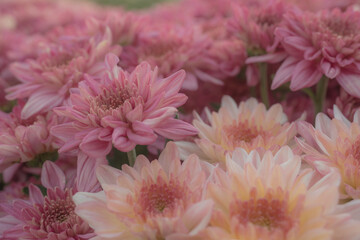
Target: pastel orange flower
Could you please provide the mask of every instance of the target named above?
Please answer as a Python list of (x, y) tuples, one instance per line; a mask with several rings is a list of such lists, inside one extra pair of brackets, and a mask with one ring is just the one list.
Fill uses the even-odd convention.
[(345, 201), (353, 199), (360, 199), (360, 112), (359, 110), (355, 112), (353, 122), (350, 122), (340, 111), (335, 104), (333, 112), (335, 118), (331, 119), (323, 113), (319, 113), (316, 117), (315, 128), (310, 124), (303, 122), (298, 122), (299, 133), (304, 137), (305, 141), (297, 139), (298, 144), (305, 153), (304, 159), (311, 165), (323, 174), (327, 174), (329, 167), (334, 168), (342, 175), (342, 182), (340, 186), (340, 198)]
[(232, 156), (228, 155), (226, 161), (227, 171), (217, 168), (214, 182), (209, 183), (208, 192), (208, 197), (215, 201), (215, 206), (210, 225), (207, 229), (207, 239), (270, 240), (276, 240), (349, 239), (357, 240), (360, 233), (359, 221), (354, 218), (359, 216), (360, 200), (346, 205), (338, 205), (338, 188), (340, 181), (340, 176), (334, 171), (321, 178), (311, 169), (300, 170), (301, 166), (301, 160), (299, 156), (294, 155), (291, 149), (285, 145), (274, 155), (268, 150), (262, 158), (257, 152), (253, 151), (249, 154), (243, 149), (236, 149)]
[(108, 166), (103, 166), (98, 169), (97, 176), (104, 190), (103, 192), (94, 194), (90, 193), (79, 193), (74, 196), (74, 200), (77, 206), (75, 212), (88, 222), (100, 239), (137, 239), (142, 240), (147, 239), (151, 240), (164, 239), (201, 239), (198, 234), (208, 225), (212, 212), (213, 202), (205, 199), (205, 187), (207, 176), (200, 164), (201, 162), (195, 154), (191, 156), (182, 164), (175, 144), (170, 141), (158, 159), (151, 162), (142, 155), (137, 157), (134, 168), (123, 164), (122, 171)]
[(176, 142), (181, 151), (181, 157), (184, 158), (194, 152), (202, 159), (214, 163), (218, 162), (222, 165), (224, 165), (226, 154), (232, 152), (237, 148), (242, 148), (249, 152), (255, 149), (260, 151), (269, 150), (276, 152), (281, 146), (289, 144), (296, 133), (293, 122), (289, 124), (280, 104), (275, 104), (268, 111), (263, 103), (259, 103), (256, 99), (252, 98), (237, 105), (233, 99), (229, 96), (223, 96), (219, 111), (210, 113), (209, 109), (205, 109), (206, 114), (210, 124), (208, 124), (197, 114), (195, 114), (195, 119), (192, 124), (198, 129), (199, 133), (195, 143), (187, 142)]

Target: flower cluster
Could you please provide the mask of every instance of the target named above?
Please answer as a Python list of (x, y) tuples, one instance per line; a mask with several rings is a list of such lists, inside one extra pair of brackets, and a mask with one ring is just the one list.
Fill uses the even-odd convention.
[(106, 7), (87, 2), (40, 0), (2, 0), (0, 4), (0, 238), (8, 240), (24, 239), (75, 240), (161, 240), (245, 239), (250, 240), (360, 240), (360, 8), (356, 1), (315, 0), (311, 1), (285, 0), (189, 0), (171, 1), (140, 11), (133, 11), (114, 6)]

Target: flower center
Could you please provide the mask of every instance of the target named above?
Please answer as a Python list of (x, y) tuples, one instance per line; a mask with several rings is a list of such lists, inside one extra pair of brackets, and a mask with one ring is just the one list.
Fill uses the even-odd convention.
[(343, 19), (339, 17), (336, 17), (332, 16), (324, 20), (324, 24), (326, 28), (334, 34), (340, 37), (343, 37), (352, 36), (358, 32), (357, 23), (354, 22), (351, 18)]
[(159, 179), (156, 183), (142, 187), (139, 198), (139, 202), (141, 206), (143, 212), (151, 215), (155, 215), (164, 213), (173, 210), (178, 202), (183, 199), (186, 193), (185, 187), (176, 182), (171, 179), (169, 183), (165, 183), (163, 180)]
[(292, 219), (288, 216), (287, 209), (288, 205), (286, 201), (277, 199), (269, 199), (265, 198), (255, 199), (254, 198), (247, 201), (235, 200), (231, 205), (231, 216), (236, 218), (240, 224), (247, 225), (245, 224), (251, 223), (258, 226), (266, 228), (270, 231), (276, 229), (281, 229), (285, 232), (291, 229), (293, 223)]
[(249, 143), (253, 141), (257, 136), (262, 135), (263, 135), (263, 132), (256, 129), (256, 127), (252, 127), (246, 122), (242, 123), (242, 122), (238, 123), (234, 123), (230, 125), (224, 127), (224, 131), (230, 141), (236, 144), (243, 142)]
[(122, 89), (119, 91), (109, 91), (105, 88), (100, 96), (99, 94), (95, 99), (96, 105), (104, 111), (118, 108), (120, 106), (128, 99), (132, 96), (130, 91), (127, 89)]
[(357, 138), (357, 139), (352, 145), (346, 152), (346, 156), (351, 155), (360, 163), (360, 137)]
[(40, 61), (42, 60), (43, 62), (43, 64), (48, 70), (52, 70), (52, 68), (59, 68), (66, 67), (74, 58), (75, 57), (71, 54), (66, 52), (60, 52), (62, 51), (55, 53), (50, 54), (52, 55), (46, 55), (43, 60), (41, 58)]
[(260, 13), (256, 18), (256, 22), (260, 25), (265, 27), (266, 26), (273, 26), (277, 24), (282, 20), (281, 15), (269, 12), (263, 12), (265, 13)]
[[(107, 88), (102, 89), (101, 93), (95, 97), (90, 99), (90, 111), (100, 117), (100, 118), (105, 116), (112, 115), (114, 110), (120, 111), (120, 116), (122, 116), (132, 109), (138, 104), (143, 104), (143, 100), (138, 98), (138, 92), (136, 86), (128, 86), (122, 87), (115, 85), (116, 86), (111, 86)], [(126, 102), (130, 102), (130, 105), (126, 105), (126, 109), (124, 110), (123, 107)], [(123, 114), (123, 109), (125, 112)]]
[(64, 222), (70, 219), (75, 215), (74, 211), (75, 207), (75, 205), (69, 193), (70, 192), (67, 192), (67, 196), (65, 198), (51, 199), (46, 197), (45, 199), (44, 210), (42, 216), (42, 218), (44, 226), (47, 226), (55, 224), (59, 224)]

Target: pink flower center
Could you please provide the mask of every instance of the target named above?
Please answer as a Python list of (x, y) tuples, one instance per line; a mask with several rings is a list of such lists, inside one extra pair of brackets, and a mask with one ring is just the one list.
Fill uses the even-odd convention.
[(338, 36), (344, 36), (342, 37), (349, 36), (353, 36), (358, 30), (355, 23), (348, 20), (343, 21), (345, 20), (339, 18), (333, 17), (335, 18), (329, 18), (324, 21), (324, 23), (328, 30), (329, 30), (334, 34)]
[[(135, 107), (138, 104), (143, 104), (142, 100), (138, 100), (138, 92), (136, 86), (124, 86), (126, 87), (113, 86), (113, 88), (104, 88), (100, 94), (90, 100), (90, 105), (91, 111), (100, 117), (100, 118), (105, 116), (112, 115), (114, 111), (120, 111), (120, 115), (119, 113), (118, 116), (122, 116)], [(130, 103), (125, 110), (124, 114), (122, 111), (125, 101)]]
[(143, 213), (147, 214), (154, 215), (170, 212), (175, 209), (176, 205), (186, 196), (186, 187), (179, 184), (179, 183), (172, 180), (168, 183), (161, 180), (156, 183), (149, 185), (143, 186), (140, 192), (139, 201), (140, 205), (142, 209)]
[(287, 209), (288, 205), (286, 201), (282, 200), (274, 199), (261, 198), (259, 199), (251, 199), (247, 201), (235, 200), (231, 205), (231, 210), (230, 214), (238, 220), (240, 224), (247, 225), (245, 224), (251, 223), (258, 226), (267, 228), (269, 230), (280, 229), (286, 232), (290, 230), (293, 225), (292, 219), (288, 216)]
[(160, 57), (165, 55), (174, 51), (178, 46), (179, 45), (174, 42), (170, 41), (166, 42), (159, 40), (161, 41), (156, 41), (146, 47), (145, 52), (146, 55), (148, 55), (156, 57)]
[(132, 96), (130, 91), (127, 89), (122, 89), (119, 91), (109, 91), (106, 89), (104, 89), (101, 95), (97, 96), (95, 99), (96, 105), (104, 111), (118, 108), (120, 106), (128, 99)]
[(246, 122), (242, 123), (242, 122), (238, 123), (235, 123), (231, 125), (227, 126), (224, 127), (224, 131), (226, 135), (230, 141), (238, 144), (242, 142), (251, 143), (256, 137), (260, 135), (264, 135), (264, 132), (261, 130), (257, 130), (256, 127), (252, 127)]
[(26, 213), (29, 213), (23, 217), (27, 223), (26, 230), (37, 239), (78, 239), (77, 234), (84, 234), (93, 232), (93, 230), (74, 212), (75, 204), (72, 199), (72, 189), (66, 189), (63, 191), (56, 187), (55, 189), (47, 189), (47, 195), (44, 199), (44, 204), (35, 204), (33, 208), (27, 209)]
[(49, 226), (62, 223), (72, 219), (76, 214), (74, 213), (75, 205), (69, 193), (64, 199), (59, 199), (51, 200), (53, 199), (46, 198), (42, 215), (42, 224), (45, 230), (46, 229), (48, 225)]
[(359, 163), (360, 165), (360, 137), (357, 138), (357, 139), (352, 145), (346, 152), (347, 157), (348, 155), (352, 155)]
[(49, 55), (45, 55), (43, 60), (41, 59), (44, 67), (49, 70), (52, 71), (52, 68), (60, 68), (65, 67), (72, 61), (74, 57), (72, 54), (65, 52), (57, 52), (57, 53)]
[(279, 14), (273, 13), (274, 12), (270, 12), (266, 11), (268, 12), (261, 12), (256, 18), (256, 23), (264, 27), (268, 27), (276, 25), (281, 22), (282, 18), (283, 17)]

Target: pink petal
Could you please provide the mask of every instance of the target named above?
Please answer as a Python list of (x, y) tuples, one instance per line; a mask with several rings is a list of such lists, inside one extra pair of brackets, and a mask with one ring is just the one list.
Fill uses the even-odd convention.
[(285, 59), (285, 60), (277, 71), (275, 75), (272, 83), (271, 88), (273, 90), (277, 88), (286, 82), (290, 81), (297, 63), (301, 60), (298, 59), (293, 57), (289, 57)]
[(355, 97), (360, 98), (360, 84), (359, 73), (354, 73), (347, 71), (342, 71), (337, 77), (336, 79), (338, 82), (344, 89), (347, 93)]
[(77, 191), (84, 192), (95, 192), (100, 190), (100, 186), (98, 181), (96, 177), (95, 171), (98, 165), (106, 163), (106, 161), (105, 157), (101, 159), (95, 159), (88, 156), (84, 153), (80, 151), (78, 155), (77, 166), (77, 172), (76, 183)]
[(141, 122), (139, 122), (137, 121), (132, 124), (132, 130), (129, 129), (127, 132), (127, 137), (128, 135), (129, 140), (137, 144), (144, 145), (149, 145), (156, 141), (157, 136), (150, 127)]
[(304, 88), (309, 87), (314, 85), (321, 79), (322, 75), (321, 71), (318, 70), (316, 64), (313, 62), (302, 60), (296, 66), (292, 74), (290, 88), (292, 91), (296, 91)]
[(33, 184), (30, 184), (29, 187), (29, 197), (32, 203), (35, 204), (40, 204), (42, 205), (44, 201), (44, 199), (43, 195), (41, 191), (38, 187)]
[(271, 53), (264, 55), (258, 56), (248, 57), (245, 62), (247, 64), (259, 63), (263, 62), (270, 63), (276, 63), (280, 62), (285, 59), (288, 54), (284, 52), (278, 52), (276, 53)]
[(198, 130), (190, 124), (180, 120), (176, 119), (169, 119), (169, 120), (157, 127), (155, 130), (158, 134), (167, 138), (175, 140), (179, 140), (184, 138), (185, 137), (195, 135), (198, 133)]
[(247, 85), (250, 86), (255, 86), (259, 83), (260, 77), (259, 71), (255, 64), (248, 64), (246, 68), (246, 75)]
[(340, 73), (340, 68), (337, 66), (335, 65), (334, 67), (330, 62), (323, 60), (320, 65), (321, 68), (324, 75), (326, 75), (328, 78), (333, 79), (337, 77)]
[(196, 234), (207, 227), (209, 222), (211, 218), (214, 203), (212, 200), (209, 199), (204, 201), (195, 204), (188, 209), (185, 213), (183, 217), (183, 221), (186, 226), (190, 231), (189, 233), (190, 235), (194, 235)]
[(177, 94), (179, 91), (182, 85), (185, 78), (185, 70), (181, 70), (177, 72), (166, 78), (160, 80), (156, 82), (156, 83), (153, 87), (153, 93), (155, 94), (159, 92), (165, 91), (165, 96), (163, 97), (167, 98)]
[(102, 129), (94, 129), (94, 130), (88, 133), (83, 139), (79, 147), (82, 151), (89, 155), (89, 156), (97, 158), (98, 157), (105, 157), (111, 150), (112, 146), (111, 141), (103, 141), (98, 138), (101, 136)]
[(113, 132), (112, 138), (112, 142), (115, 148), (123, 152), (127, 152), (133, 150), (131, 149), (135, 148), (136, 144), (129, 139), (126, 134), (127, 130), (126, 128), (116, 128)]
[(41, 182), (44, 187), (48, 188), (52, 188), (59, 187), (60, 189), (64, 189), (66, 180), (65, 176), (62, 170), (54, 163), (50, 161), (46, 161), (43, 166), (41, 174)]
[(178, 149), (175, 143), (173, 142), (168, 142), (166, 145), (166, 146), (162, 152), (161, 153), (158, 160), (159, 162), (162, 166), (165, 172), (168, 173), (170, 172), (170, 167), (174, 161), (178, 161), (180, 164), (180, 158)]
[(46, 89), (43, 90), (39, 90), (32, 94), (26, 103), (23, 109), (22, 108), (21, 117), (22, 119), (26, 119), (40, 112), (46, 112), (51, 110), (62, 103), (65, 97), (60, 95), (56, 92), (50, 91)]
[(122, 175), (122, 173), (120, 170), (107, 165), (101, 165), (97, 167), (96, 172), (97, 177), (99, 181), (102, 185), (109, 184), (107, 185), (112, 185), (116, 184), (117, 180), (118, 177)]
[(190, 73), (188, 73), (187, 72), (186, 77), (183, 83), (182, 88), (187, 90), (194, 91), (198, 89), (198, 81), (194, 75)]

